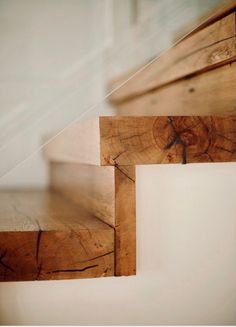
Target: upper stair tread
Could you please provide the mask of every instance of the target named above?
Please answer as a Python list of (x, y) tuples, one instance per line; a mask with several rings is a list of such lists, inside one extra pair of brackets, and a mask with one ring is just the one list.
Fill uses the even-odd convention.
[(135, 97), (140, 96), (149, 92), (160, 88), (184, 78), (203, 72), (236, 60), (236, 55), (235, 42), (236, 38), (235, 31), (235, 19), (236, 1), (233, 1), (231, 5), (224, 7), (209, 17), (209, 19), (202, 24), (181, 41), (155, 59), (152, 59), (149, 64), (147, 63), (110, 81), (108, 85), (109, 91), (112, 93), (109, 98), (112, 103), (116, 104), (131, 100)]
[[(236, 154), (235, 150), (236, 138), (236, 120), (235, 116), (154, 116), (125, 117), (115, 116), (110, 117), (106, 116), (97, 118), (88, 123), (78, 122), (72, 125), (65, 130), (57, 137), (47, 144), (44, 150), (46, 157), (52, 161), (82, 163), (107, 166), (126, 165), (172, 163), (215, 162), (221, 162), (234, 161)], [(89, 126), (93, 126), (93, 130), (90, 130)]]

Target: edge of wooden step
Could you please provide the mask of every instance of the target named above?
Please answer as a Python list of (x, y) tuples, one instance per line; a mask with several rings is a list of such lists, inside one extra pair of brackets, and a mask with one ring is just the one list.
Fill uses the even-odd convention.
[(28, 191), (17, 190), (13, 191), (0, 191), (0, 281), (50, 280), (55, 279), (89, 278), (110, 276), (114, 276), (114, 229), (109, 226), (79, 207), (68, 201), (63, 197), (55, 192), (30, 190)]
[[(50, 161), (82, 163), (109, 166), (117, 166), (122, 165), (126, 166), (142, 164), (189, 163), (212, 162), (228, 162), (235, 161), (236, 157), (235, 147), (236, 141), (236, 116), (143, 116), (135, 117), (104, 116), (95, 119), (89, 123), (77, 123), (71, 126), (45, 147), (45, 155)], [(87, 128), (92, 125), (94, 129)]]
[(236, 38), (235, 31), (236, 19), (235, 21), (236, 0), (234, 3), (219, 10), (205, 22), (190, 33), (186, 37), (148, 64), (136, 68), (129, 72), (115, 78), (108, 83), (108, 89), (111, 93), (109, 100), (115, 105), (117, 105), (144, 95), (148, 92), (154, 91), (176, 82), (200, 73), (208, 71), (236, 60), (235, 40)]

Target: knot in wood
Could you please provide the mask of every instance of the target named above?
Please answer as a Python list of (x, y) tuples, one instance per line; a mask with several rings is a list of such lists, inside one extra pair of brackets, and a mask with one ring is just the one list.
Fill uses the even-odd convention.
[(158, 117), (155, 121), (153, 127), (153, 136), (157, 146), (161, 149), (168, 151), (167, 158), (168, 162), (176, 161), (177, 157), (180, 162), (186, 162), (186, 156), (197, 155), (206, 152), (209, 147), (211, 140), (212, 136), (211, 131), (212, 129), (208, 127), (212, 125), (209, 121), (209, 125), (204, 123), (199, 117)]

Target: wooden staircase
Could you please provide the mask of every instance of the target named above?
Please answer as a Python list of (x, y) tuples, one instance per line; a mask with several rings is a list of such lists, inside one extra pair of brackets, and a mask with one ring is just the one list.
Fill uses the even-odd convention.
[(217, 13), (157, 60), (142, 68), (140, 72), (124, 83), (132, 74), (132, 72), (110, 82), (109, 87), (111, 91), (119, 85), (124, 84), (110, 96), (110, 100), (117, 108), (118, 116), (110, 117), (100, 117), (91, 121), (75, 123), (51, 141), (44, 149), (44, 155), (50, 163), (50, 189), (46, 191), (33, 190), (5, 191), (0, 192), (0, 281), (13, 281), (82, 278), (134, 275), (136, 271), (135, 206), (135, 166), (141, 164), (172, 164), (230, 162), (236, 159), (236, 42), (235, 2), (232, 6)]

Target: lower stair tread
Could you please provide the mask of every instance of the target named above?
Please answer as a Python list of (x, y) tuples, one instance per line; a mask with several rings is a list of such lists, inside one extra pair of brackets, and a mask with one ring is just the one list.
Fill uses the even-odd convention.
[(53, 191), (31, 190), (23, 190), (18, 191), (0, 191), (0, 281), (63, 279), (97, 277), (114, 275), (114, 230), (109, 226), (72, 203), (59, 194)]

